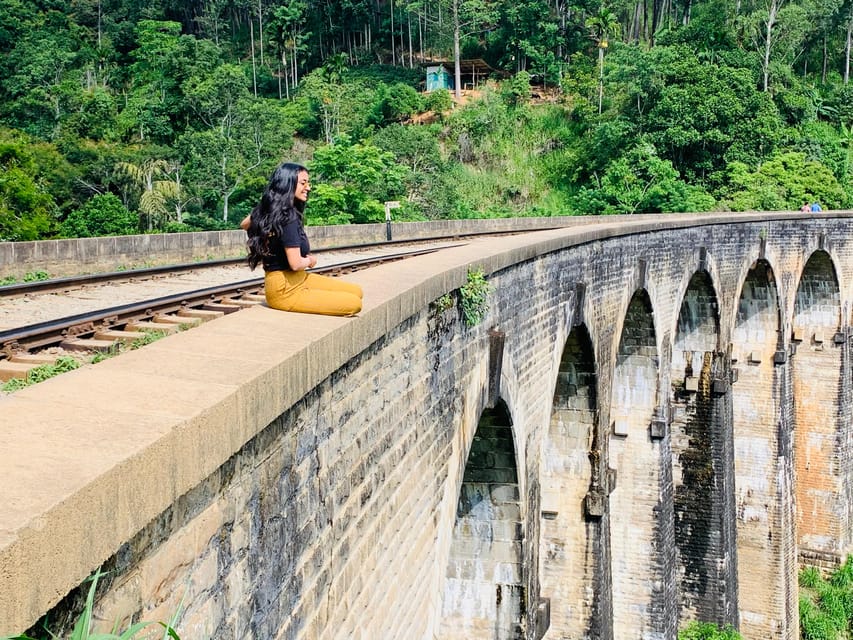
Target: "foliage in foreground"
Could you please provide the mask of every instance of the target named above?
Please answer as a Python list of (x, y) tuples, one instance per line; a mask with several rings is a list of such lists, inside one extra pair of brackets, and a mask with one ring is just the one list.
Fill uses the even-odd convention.
[(691, 623), (678, 634), (678, 640), (742, 640), (742, 636), (729, 625), (721, 629), (716, 625), (711, 623), (695, 622)]
[[(44, 364), (30, 370), (24, 378), (12, 378), (0, 386), (0, 391), (10, 393), (78, 368), (82, 365), (78, 360), (70, 356), (61, 356), (52, 364)], [(165, 331), (143, 330), (141, 337), (135, 339), (128, 345), (118, 342), (106, 352), (99, 352), (91, 357), (90, 363), (94, 364), (115, 356), (127, 350), (133, 350), (154, 342), (168, 335)], [(179, 329), (184, 330), (185, 325), (180, 325)]]
[(817, 568), (809, 567), (802, 570), (799, 577), (800, 593), (799, 609), (801, 638), (805, 640), (842, 640), (848, 638), (847, 632), (853, 622), (853, 558), (848, 557), (847, 562), (831, 574), (828, 579), (824, 579)]
[[(126, 629), (120, 632), (116, 627), (110, 633), (96, 632), (92, 629), (94, 622), (93, 618), (94, 600), (97, 585), (102, 573), (100, 569), (89, 579), (91, 583), (83, 610), (76, 622), (71, 633), (67, 636), (66, 640), (131, 640), (140, 636), (141, 632), (152, 626), (161, 626), (164, 630), (162, 636), (163, 640), (170, 638), (174, 640), (181, 640), (173, 626), (175, 620), (170, 620), (169, 623), (159, 622), (138, 622), (131, 625)], [(21, 635), (0, 638), (0, 640), (37, 640), (22, 633)], [(54, 640), (60, 640), (60, 637), (48, 630), (47, 631)]]
[(715, 624), (708, 622), (691, 622), (687, 627), (681, 630), (678, 634), (678, 640), (742, 640), (742, 636), (729, 625), (727, 625), (721, 629)]
[(26, 378), (13, 378), (4, 383), (0, 389), (5, 392), (11, 392), (31, 385), (56, 376), (62, 373), (79, 368), (80, 364), (75, 358), (68, 356), (63, 356), (58, 358), (53, 364), (47, 364), (41, 365), (32, 369), (27, 373)]

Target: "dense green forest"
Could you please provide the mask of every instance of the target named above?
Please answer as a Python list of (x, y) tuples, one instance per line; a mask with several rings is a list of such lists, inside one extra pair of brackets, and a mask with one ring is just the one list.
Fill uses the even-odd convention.
[[(853, 85), (849, 84), (853, 0), (284, 0), (153, 0), (0, 0), (0, 241), (160, 231), (230, 228), (254, 206), (274, 165), (286, 158), (308, 164), (314, 184), (308, 222), (318, 224), (381, 221), (386, 200), (401, 201), (394, 218), (407, 220), (515, 215), (618, 214), (685, 211), (798, 209), (805, 201), (820, 201), (825, 209), (853, 207)], [(474, 91), (425, 90), (425, 65), (444, 62), (456, 87), (471, 88), (460, 60), (477, 59), (490, 66)]]

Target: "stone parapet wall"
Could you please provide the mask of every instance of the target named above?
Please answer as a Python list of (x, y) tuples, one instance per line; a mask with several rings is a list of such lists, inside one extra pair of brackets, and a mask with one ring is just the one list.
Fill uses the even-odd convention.
[[(182, 638), (440, 638), (457, 500), (479, 421), (495, 392), (511, 418), (521, 522), (520, 628), (526, 639), (537, 640), (550, 598), (551, 636), (620, 640), (628, 623), (648, 637), (669, 637), (697, 613), (784, 640), (797, 639), (795, 550), (799, 542), (792, 510), (817, 483), (797, 486), (791, 439), (808, 404), (791, 380), (790, 336), (794, 309), (808, 304), (809, 295), (796, 296), (808, 256), (825, 252), (837, 271), (839, 309), (853, 307), (853, 219), (846, 213), (815, 217), (799, 214), (642, 217), (484, 240), (352, 274), (365, 290), (365, 308), (358, 318), (327, 318), (252, 308), (0, 399), (6, 477), (0, 492), (0, 635), (24, 631), (102, 564), (112, 571), (97, 608), (100, 618), (168, 619), (176, 610)], [(715, 517), (676, 527), (676, 503), (686, 484), (710, 468), (722, 490), (705, 495)], [(458, 309), (458, 292), (471, 268), (482, 268), (494, 288), (483, 323), (467, 328)], [(751, 270), (764, 260), (773, 267), (777, 314), (750, 314), (762, 292)], [(714, 393), (710, 417), (686, 399), (685, 349), (703, 353), (692, 358), (698, 393)], [(754, 566), (773, 567), (780, 597), (762, 601), (746, 573)], [(698, 338), (677, 342), (684, 299), (717, 322), (695, 322)], [(490, 330), (506, 336), (497, 389), (490, 387)], [(840, 531), (839, 540), (821, 547), (848, 553), (849, 511), (819, 531)], [(849, 393), (847, 355), (831, 360), (841, 394)], [(844, 475), (851, 466), (846, 448), (823, 452)], [(725, 544), (715, 538), (730, 513), (747, 538), (728, 533)], [(612, 538), (619, 532), (647, 545), (633, 555)], [(631, 415), (629, 407), (636, 383), (642, 387), (640, 415)], [(710, 585), (703, 568), (716, 566), (728, 582)], [(448, 292), (457, 304), (447, 309), (434, 303)], [(818, 292), (824, 268), (806, 280)], [(456, 557), (455, 573), (477, 568)], [(633, 614), (614, 620), (614, 603)], [(738, 555), (749, 556), (750, 565), (737, 572)], [(832, 438), (821, 430), (818, 446), (828, 447)], [(840, 474), (834, 486), (849, 487), (850, 478)], [(768, 530), (779, 542), (758, 544)], [(571, 397), (579, 389), (595, 406)], [(696, 440), (697, 428), (714, 442)], [(842, 335), (851, 323), (839, 317)]]
[[(246, 255), (246, 233), (238, 229), (220, 231), (99, 237), (23, 242), (0, 242), (0, 278), (12, 277), (20, 280), (29, 273), (46, 272), (51, 278), (161, 265), (240, 257)], [(533, 217), (478, 220), (454, 220), (408, 223), (391, 223), (392, 240), (417, 240), (449, 235), (505, 231), (533, 230), (589, 222), (596, 219), (576, 217), (538, 218)], [(313, 249), (323, 249), (382, 242), (388, 238), (387, 224), (313, 226), (309, 230)]]

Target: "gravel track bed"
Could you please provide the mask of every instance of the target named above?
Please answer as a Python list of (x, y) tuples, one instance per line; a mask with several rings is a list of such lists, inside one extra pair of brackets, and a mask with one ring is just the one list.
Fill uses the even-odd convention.
[[(262, 269), (250, 270), (247, 265), (214, 267), (176, 274), (92, 285), (59, 293), (55, 292), (0, 299), (0, 331), (22, 328), (35, 324), (102, 309), (225, 284), (263, 277)], [(354, 260), (412, 250), (398, 246), (385, 248), (318, 253), (319, 266), (323, 267)]]

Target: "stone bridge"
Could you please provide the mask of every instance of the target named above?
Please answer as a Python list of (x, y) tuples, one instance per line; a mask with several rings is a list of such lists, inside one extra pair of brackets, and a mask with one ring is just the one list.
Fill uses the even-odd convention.
[[(853, 212), (604, 217), (591, 223), (484, 240), (351, 275), (365, 290), (366, 307), (358, 319), (324, 318), (253, 308), (0, 399), (0, 444), (5, 466), (0, 494), (0, 634), (22, 632), (50, 609), (49, 625), (58, 625), (79, 606), (84, 579), (100, 565), (105, 569), (95, 613), (109, 627), (116, 619), (175, 620), (182, 638), (530, 639), (671, 640), (691, 619), (732, 624), (749, 640), (798, 639), (798, 566), (835, 567), (853, 546), (850, 331), (853, 264)], [(460, 311), (468, 271), (482, 268), (492, 289), (483, 321), (469, 327)]]

